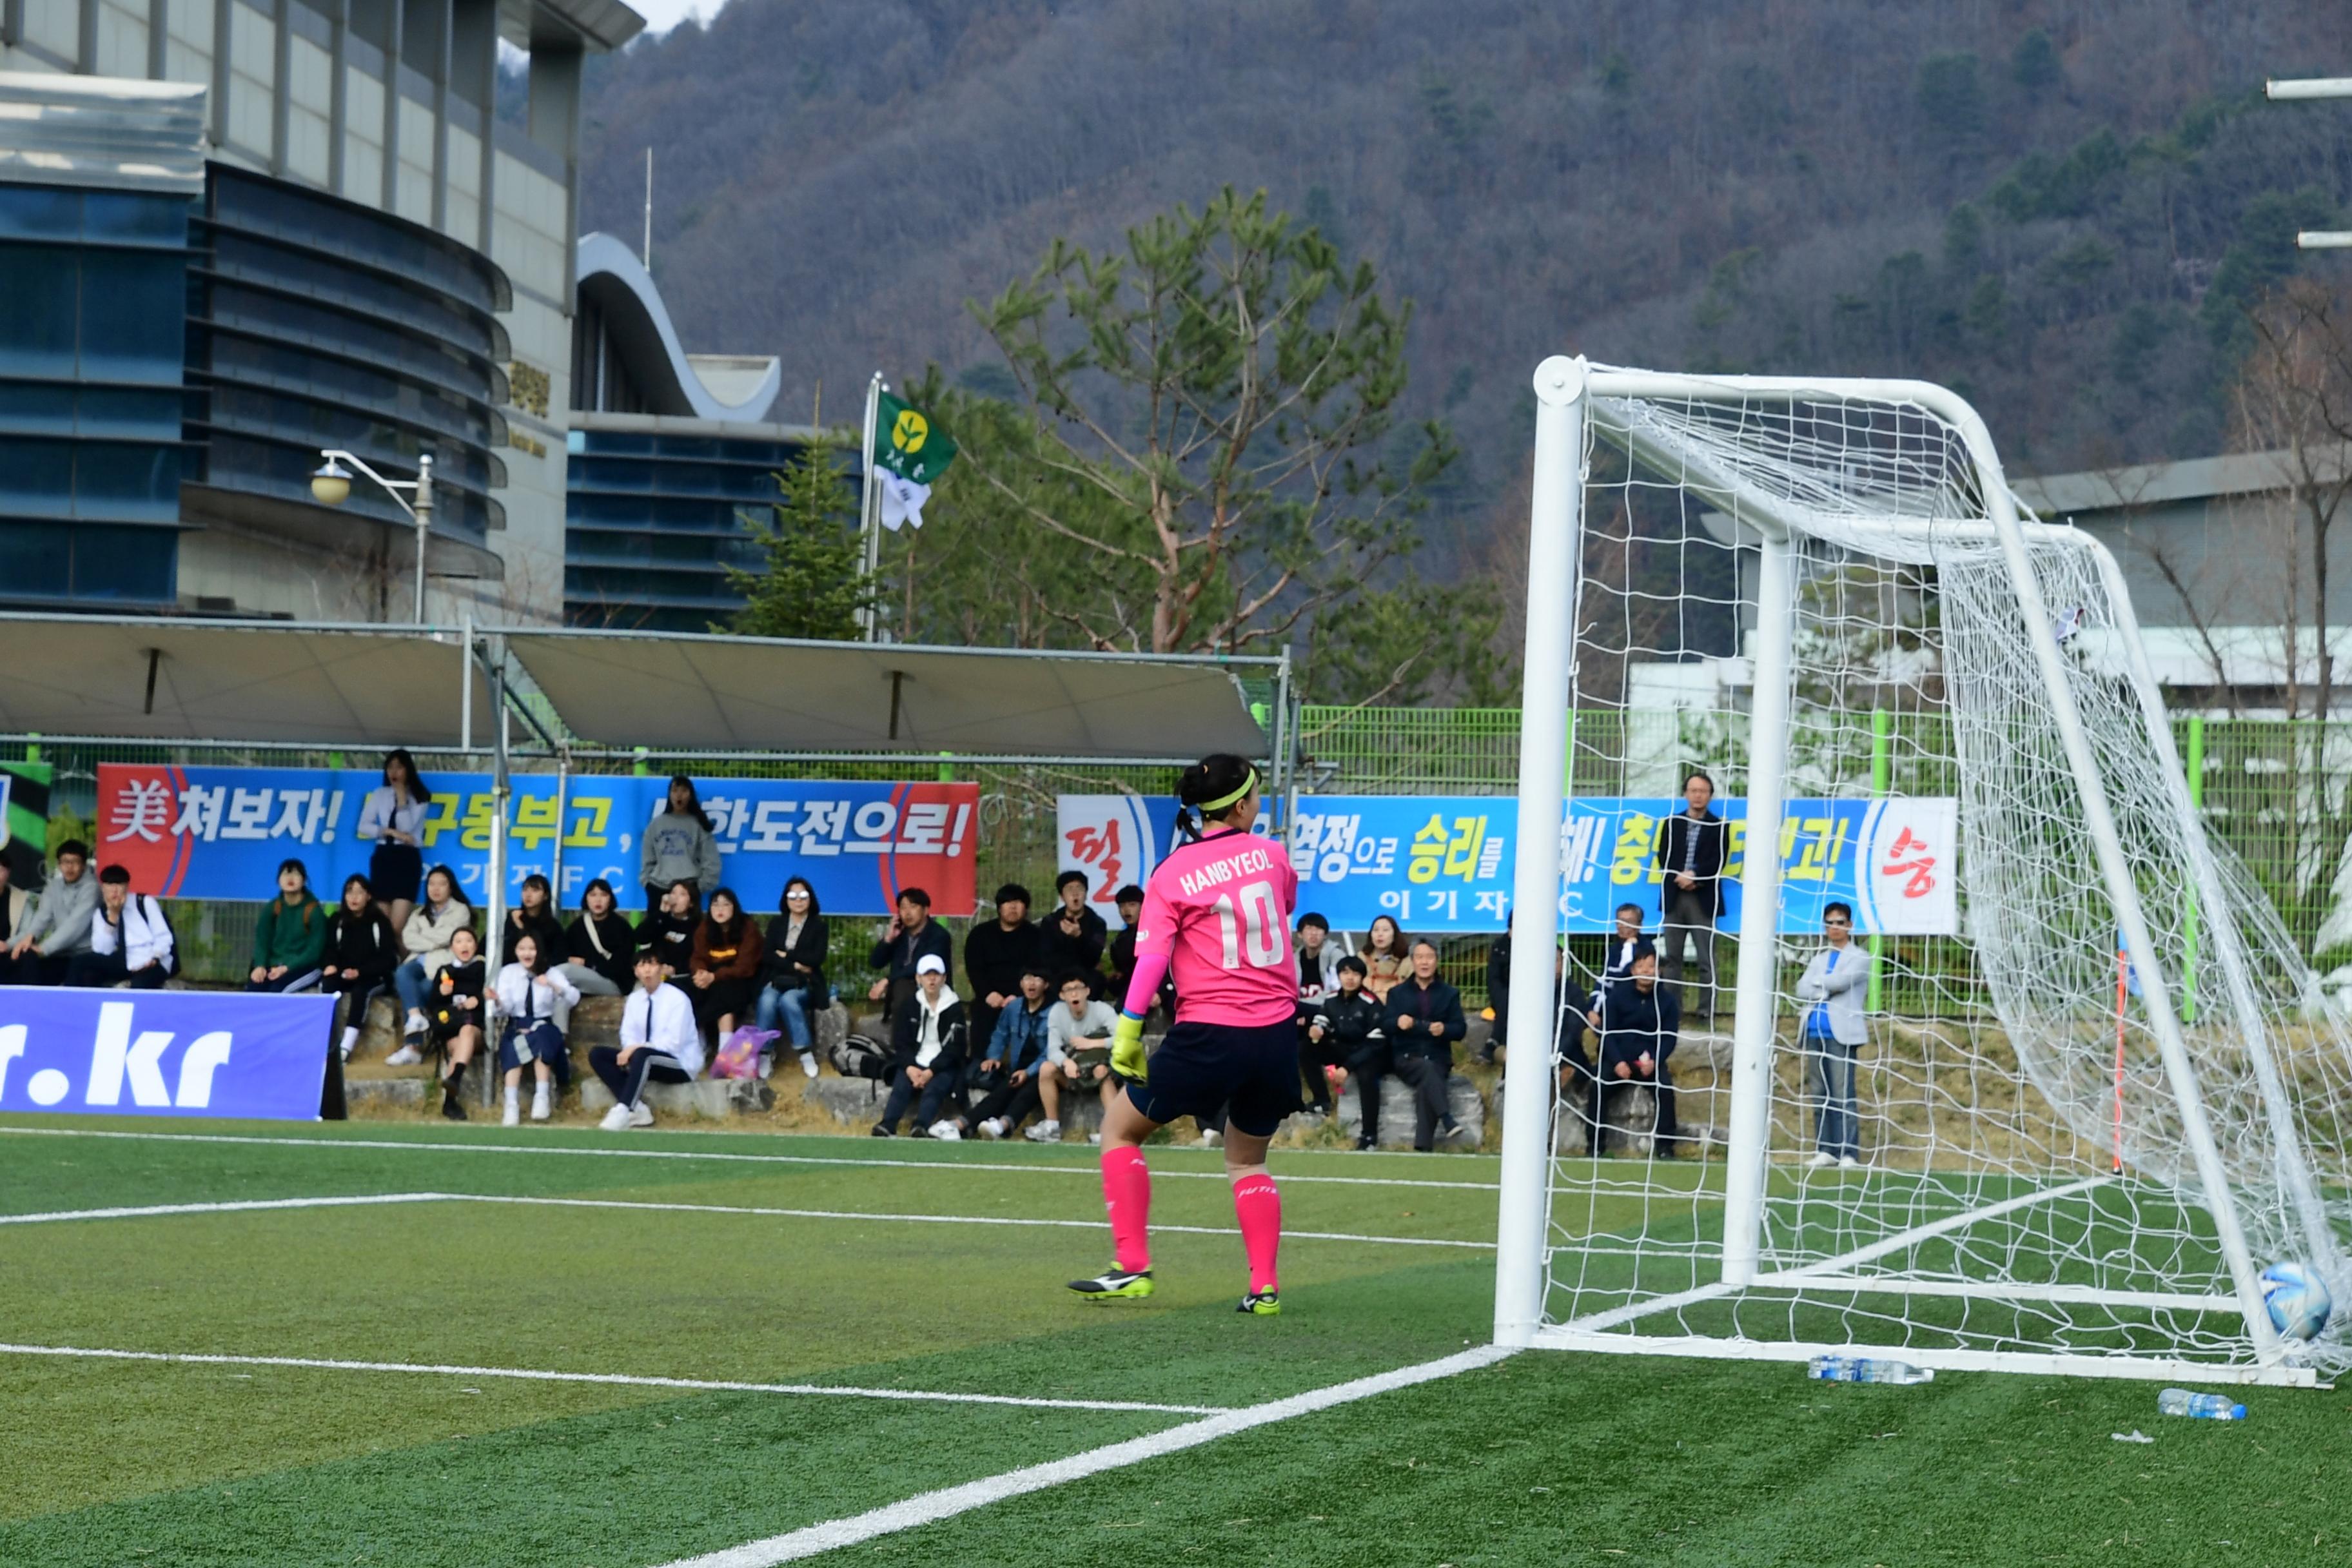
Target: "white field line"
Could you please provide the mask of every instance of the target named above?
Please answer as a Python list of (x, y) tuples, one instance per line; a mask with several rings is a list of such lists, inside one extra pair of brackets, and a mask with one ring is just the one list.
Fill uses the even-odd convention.
[(0, 1215), (0, 1226), (219, 1213), (409, 1204), (439, 1201), (449, 1195), (433, 1193), (305, 1197), (257, 1200), (214, 1202)]
[(117, 1349), (0, 1343), (0, 1354), (61, 1358), (380, 1373), (397, 1373), (555, 1383), (631, 1386), (699, 1392), (736, 1392), (908, 1402), (929, 1402), (1095, 1411), (1198, 1415), (1226, 1414), (1232, 1407), (1139, 1402), (1015, 1396), (839, 1385), (778, 1384), (477, 1366), (217, 1353), (147, 1352)]
[(663, 1568), (769, 1568), (952, 1517), (1006, 1500), (1208, 1444), (1234, 1434), (1489, 1365), (1514, 1352), (1487, 1345), (1430, 1362), (1219, 1415), (1056, 1460), (922, 1494), (866, 1512), (666, 1564)]
[[(846, 1167), (1097, 1175), (1091, 1164), (1051, 1164), (982, 1160), (906, 1160), (634, 1148), (287, 1137), (279, 1136), (155, 1132), (40, 1126), (0, 1125), (0, 1134), (201, 1142), (301, 1148), (425, 1151)], [(1499, 1192), (1499, 1183), (1408, 1178), (1285, 1173), (1276, 1178), (1283, 1183), (1430, 1188)], [(1154, 1169), (1154, 1179), (1230, 1180), (1223, 1172)], [(1448, 1161), (1479, 1157), (1450, 1153)]]
[[(357, 1205), (443, 1202), (742, 1215), (841, 1221), (1060, 1228), (1100, 1230), (1100, 1220), (845, 1211), (643, 1201), (455, 1193), (415, 1193), (383, 1195), (316, 1197), (184, 1204), (0, 1215), (0, 1223), (23, 1224)], [(1286, 1229), (1283, 1239), (1491, 1250), (1493, 1242), (1436, 1237), (1410, 1237)], [(1212, 1236), (1240, 1236), (1237, 1228), (1170, 1225), (1153, 1226), (1156, 1232)]]

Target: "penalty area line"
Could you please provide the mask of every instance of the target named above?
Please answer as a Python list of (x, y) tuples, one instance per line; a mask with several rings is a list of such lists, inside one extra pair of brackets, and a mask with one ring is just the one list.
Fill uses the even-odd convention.
[(1275, 1401), (1234, 1410), (1055, 1460), (921, 1494), (865, 1512), (665, 1564), (661, 1568), (768, 1568), (947, 1519), (1003, 1500), (1208, 1444), (1234, 1434), (1490, 1365), (1516, 1353), (1508, 1348), (1490, 1345)]
[(377, 1373), (414, 1373), (537, 1382), (627, 1386), (697, 1392), (729, 1392), (1112, 1412), (1188, 1415), (1230, 1414), (1231, 1407), (1125, 1401), (1051, 1398), (841, 1385), (783, 1384), (463, 1365), (199, 1352), (169, 1352), (103, 1348), (0, 1343), (0, 1355)]

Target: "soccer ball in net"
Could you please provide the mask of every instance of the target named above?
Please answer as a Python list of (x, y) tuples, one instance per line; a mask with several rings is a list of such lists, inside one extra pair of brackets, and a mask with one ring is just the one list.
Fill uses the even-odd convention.
[(2332, 1300), (2326, 1284), (2300, 1263), (2284, 1262), (2270, 1265), (2260, 1277), (2263, 1295), (2272, 1323), (2284, 1338), (2299, 1342), (2311, 1340), (2323, 1331), (2332, 1314)]

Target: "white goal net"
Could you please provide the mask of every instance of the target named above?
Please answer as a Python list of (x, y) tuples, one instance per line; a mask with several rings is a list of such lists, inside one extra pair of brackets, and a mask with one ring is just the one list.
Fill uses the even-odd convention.
[[(1591, 1349), (1793, 1358), (1854, 1348), (1924, 1365), (2310, 1382), (2352, 1364), (2344, 1311), (2314, 1339), (2275, 1332), (2260, 1294), (2266, 1267), (2299, 1263), (2347, 1300), (2348, 1041), (2285, 931), (2237, 861), (2202, 830), (2118, 573), (2095, 539), (2028, 516), (2010, 497), (1980, 422), (1955, 395), (1915, 384), (1678, 377), (1547, 361), (1540, 397), (1523, 811), (1543, 814), (1545, 751), (1565, 751), (1566, 788), (1601, 827), (1576, 839), (1609, 859), (1611, 893), (1635, 902), (1679, 982), (1682, 1036), (1670, 1059), (1681, 1141), (1668, 1159), (1654, 1095), (1602, 1068), (1601, 1126), (1589, 1123), (1590, 1079), (1559, 1063), (1598, 1047), (1568, 1013), (1552, 1074), (1530, 1072), (1538, 1030), (1514, 1027), (1497, 1331), (1524, 1342)], [(1728, 898), (1706, 984), (1702, 932), (1660, 932), (1659, 832), (1693, 768), (1712, 774), (1729, 837)], [(1841, 953), (1867, 1042), (1857, 1049), (1808, 1037), (1818, 988), (1797, 994), (1832, 900), (1853, 906), (1856, 937)], [(1609, 911), (1570, 889), (1562, 993), (1580, 1009), (1594, 984)], [(1511, 1005), (1535, 997), (1546, 935), (1523, 859)], [(1549, 735), (1538, 713), (1564, 688), (1566, 734)], [(1849, 1062), (1853, 1126), (1836, 1128)]]

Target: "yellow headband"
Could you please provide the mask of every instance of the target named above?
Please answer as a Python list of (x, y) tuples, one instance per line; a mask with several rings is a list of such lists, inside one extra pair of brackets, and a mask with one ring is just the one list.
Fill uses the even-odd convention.
[(1236, 804), (1247, 796), (1257, 784), (1257, 776), (1253, 766), (1248, 771), (1243, 784), (1227, 795), (1219, 799), (1202, 803), (1199, 809), (1204, 814), (1223, 810)]

